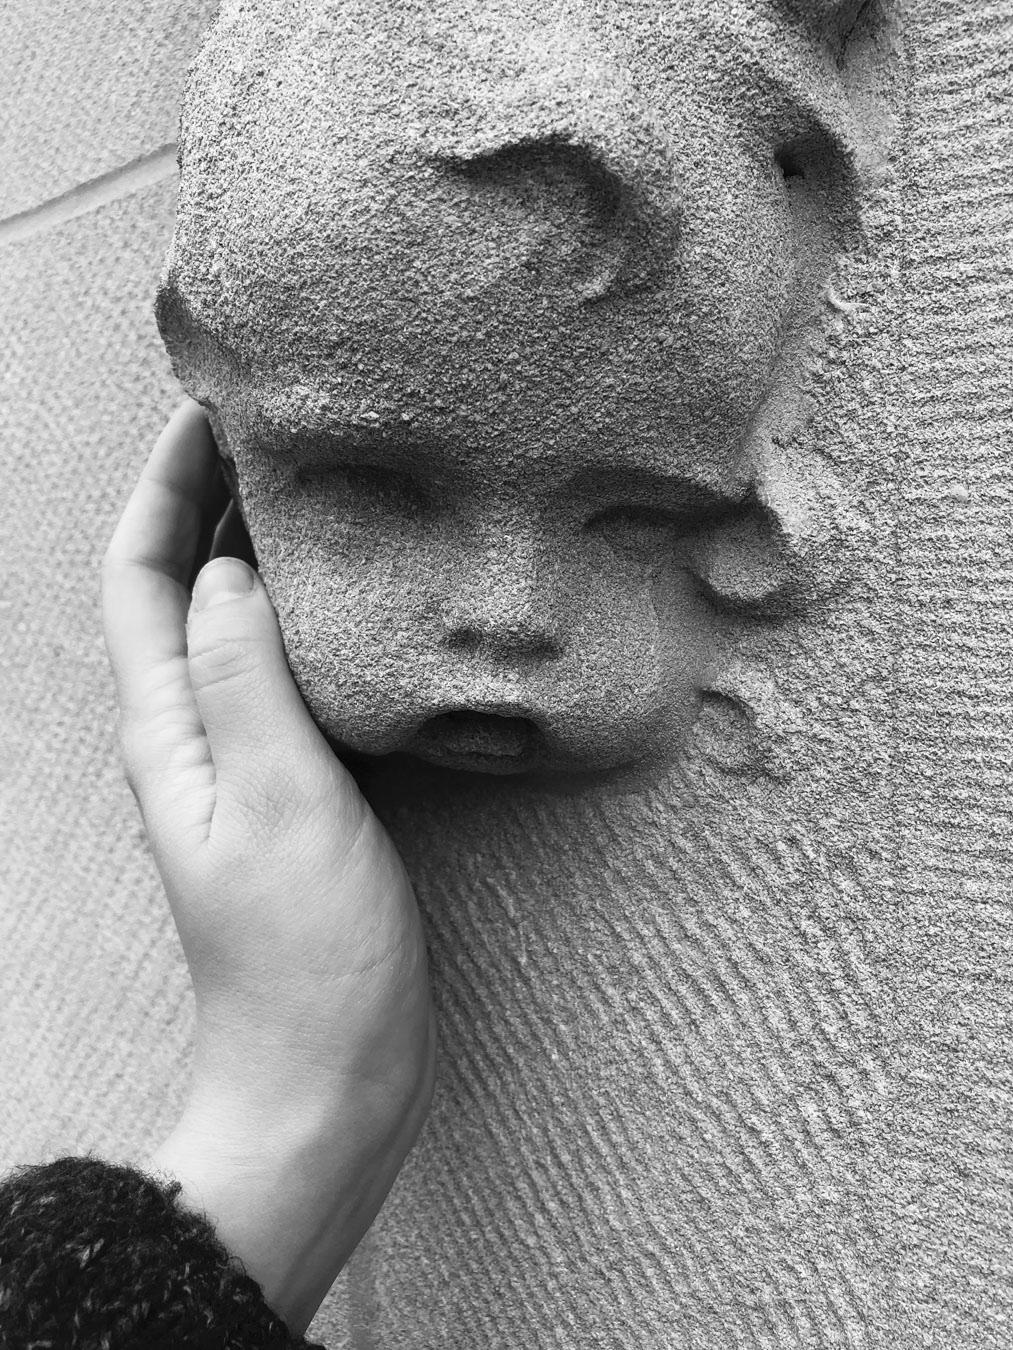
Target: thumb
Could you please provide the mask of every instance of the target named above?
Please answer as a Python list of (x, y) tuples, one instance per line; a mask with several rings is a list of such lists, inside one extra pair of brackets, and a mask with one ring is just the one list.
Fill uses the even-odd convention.
[(216, 809), (228, 802), (260, 811), (267, 803), (284, 802), (288, 810), (299, 809), (309, 795), (315, 801), (335, 787), (335, 777), (345, 773), (310, 717), (288, 667), (276, 615), (261, 579), (245, 562), (224, 556), (205, 565), (197, 579), (187, 625), (187, 645), (191, 684), (215, 768)]

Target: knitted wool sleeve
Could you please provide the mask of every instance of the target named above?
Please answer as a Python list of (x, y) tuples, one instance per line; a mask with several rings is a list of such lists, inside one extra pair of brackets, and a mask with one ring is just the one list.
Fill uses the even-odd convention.
[(6, 1350), (254, 1350), (325, 1350), (290, 1332), (265, 1303), (260, 1286), (232, 1259), (208, 1221), (178, 1205), (179, 1182), (163, 1185), (145, 1173), (87, 1157), (64, 1157), (52, 1163), (18, 1168), (0, 1181), (0, 1345)]

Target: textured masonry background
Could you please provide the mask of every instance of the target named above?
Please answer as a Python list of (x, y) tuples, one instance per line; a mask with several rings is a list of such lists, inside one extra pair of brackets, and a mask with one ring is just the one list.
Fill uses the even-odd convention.
[[(417, 878), (430, 920), (444, 1040), (444, 1083), (425, 1139), (384, 1214), (312, 1329), (334, 1347), (833, 1347), (1005, 1348), (1013, 1332), (1010, 808), (1013, 516), (1011, 355), (1013, 4), (926, 0), (903, 16), (896, 166), (874, 222), (878, 261), (841, 279), (859, 306), (824, 370), (826, 453), (855, 493), (868, 527), (866, 569), (847, 606), (785, 656), (784, 687), (811, 732), (791, 788), (703, 778), (691, 803), (672, 782), (625, 800), (550, 801), (476, 791), (467, 802), (382, 803)], [(135, 1159), (174, 1121), (192, 1029), (186, 973), (114, 749), (114, 706), (100, 638), (96, 566), (125, 494), (176, 394), (151, 316), (152, 293), (173, 218), (172, 142), (181, 75), (213, 6), (185, 1), (124, 14), (122, 5), (8, 4), (0, 76), (0, 1055), (0, 1165), (79, 1150)]]

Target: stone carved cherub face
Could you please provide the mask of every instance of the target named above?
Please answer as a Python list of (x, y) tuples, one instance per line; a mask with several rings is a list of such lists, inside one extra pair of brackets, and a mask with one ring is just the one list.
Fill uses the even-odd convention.
[(159, 321), (182, 382), (207, 406), (303, 692), (320, 725), (337, 744), (371, 756), (406, 751), (445, 767), (495, 773), (605, 771), (675, 753), (694, 715), (734, 579), (756, 565), (758, 593), (782, 586), (760, 554), (777, 543), (778, 516), (760, 469), (772, 392), (848, 224), (843, 98), (833, 75), (832, 40), (841, 16), (754, 3), (666, 4), (355, 0), (321, 4), (226, 3), (192, 72), (183, 124), (179, 220), (159, 299)]

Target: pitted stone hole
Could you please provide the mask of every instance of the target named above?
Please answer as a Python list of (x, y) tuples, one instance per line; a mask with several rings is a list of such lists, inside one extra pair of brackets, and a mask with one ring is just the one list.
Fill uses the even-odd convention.
[(806, 167), (805, 160), (806, 143), (798, 140), (781, 145), (775, 152), (775, 162), (779, 171), (786, 182), (793, 180), (806, 180)]
[(509, 760), (526, 759), (542, 735), (535, 723), (524, 717), (461, 709), (439, 714), (427, 720), (418, 732), (418, 742), (427, 744), (462, 754)]

